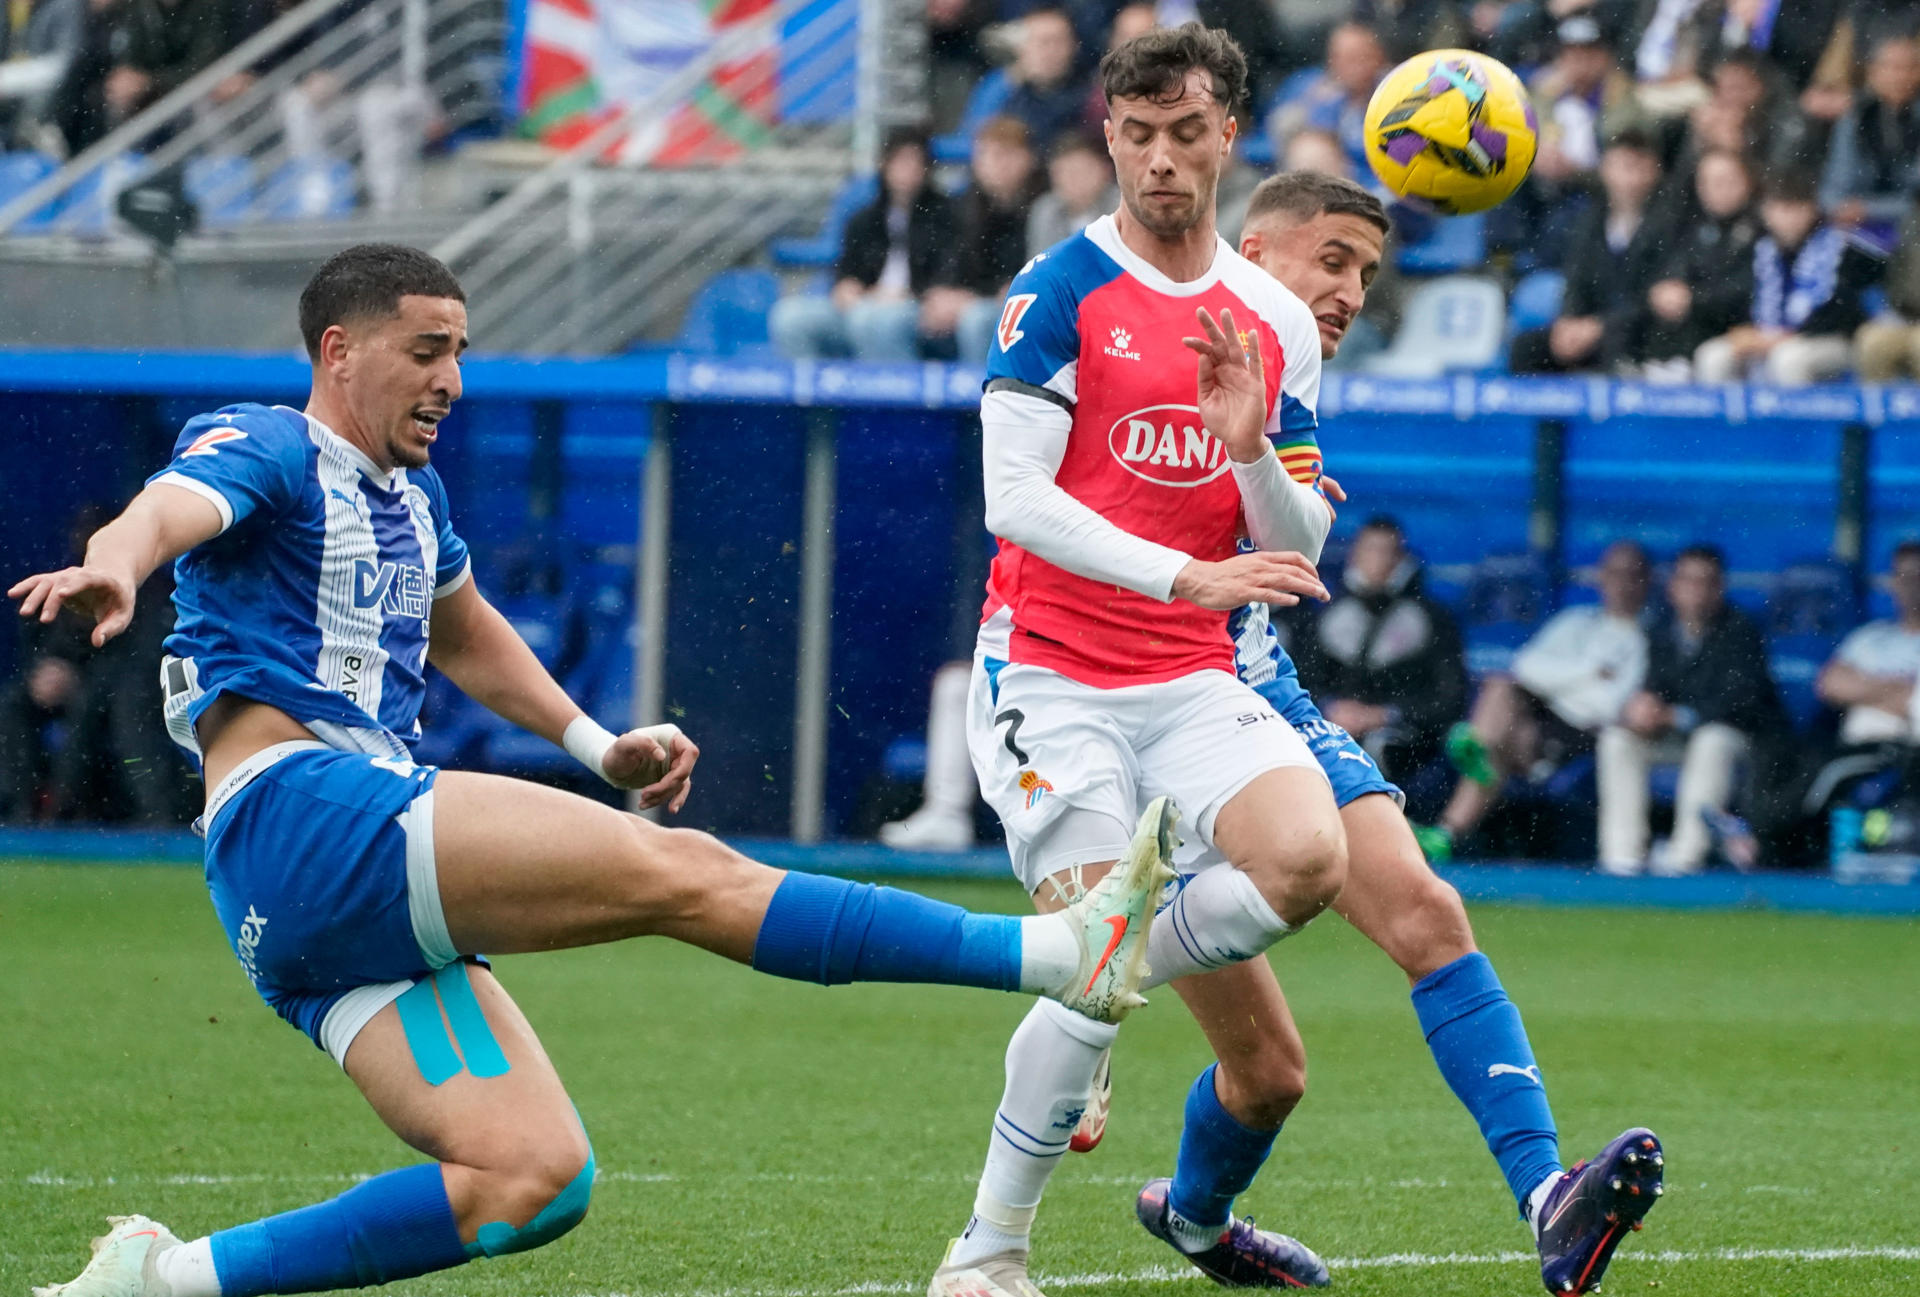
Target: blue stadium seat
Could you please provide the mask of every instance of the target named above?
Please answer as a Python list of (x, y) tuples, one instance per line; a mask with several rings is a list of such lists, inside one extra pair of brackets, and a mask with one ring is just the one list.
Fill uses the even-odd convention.
[(353, 165), (343, 160), (327, 159), (318, 161), (292, 160), (277, 168), (261, 190), (259, 202), (261, 214), (270, 220), (290, 220), (334, 218), (352, 214), (357, 202), (357, 183)]
[(1410, 275), (1439, 275), (1480, 269), (1486, 262), (1485, 228), (1486, 220), (1484, 213), (1443, 219), (1434, 222), (1431, 232), (1419, 242), (1402, 244), (1395, 257), (1395, 265), (1404, 273)]
[(1507, 333), (1509, 341), (1520, 332), (1546, 326), (1558, 317), (1565, 290), (1565, 275), (1555, 270), (1536, 270), (1522, 277), (1513, 289), (1509, 301)]
[(145, 160), (140, 154), (126, 153), (108, 159), (81, 178), (66, 194), (57, 219), (60, 228), (82, 235), (105, 235), (115, 220), (115, 202), (122, 190), (136, 179), (144, 168)]
[(1389, 347), (1362, 362), (1366, 372), (1404, 378), (1434, 378), (1446, 373), (1484, 370), (1499, 361), (1505, 332), (1505, 300), (1498, 284), (1490, 278), (1470, 275), (1445, 275), (1418, 286), (1407, 301), (1398, 331)]
[[(57, 169), (57, 163), (46, 155), (36, 152), (14, 152), (0, 154), (0, 205), (5, 205), (30, 189)], [(54, 203), (30, 214), (12, 228), (15, 233), (31, 233), (43, 230), (52, 224), (58, 208)]]
[(252, 163), (245, 157), (227, 155), (196, 156), (186, 163), (183, 173), (184, 193), (198, 206), (201, 223), (208, 226), (232, 225), (244, 221), (253, 207), (255, 181)]
[(1544, 559), (1532, 553), (1490, 555), (1477, 564), (1461, 602), (1460, 615), (1469, 673), (1476, 680), (1507, 669), (1517, 649), (1526, 642), (1553, 609), (1553, 578)]
[(731, 356), (768, 345), (768, 314), (780, 295), (780, 283), (772, 272), (750, 268), (736, 268), (719, 272), (705, 283), (690, 303), (678, 341), (682, 349)]
[(852, 215), (874, 201), (879, 191), (879, 180), (875, 174), (852, 176), (835, 196), (818, 233), (810, 237), (779, 239), (772, 242), (769, 249), (771, 258), (776, 265), (795, 268), (831, 268), (839, 254), (841, 238), (846, 224)]

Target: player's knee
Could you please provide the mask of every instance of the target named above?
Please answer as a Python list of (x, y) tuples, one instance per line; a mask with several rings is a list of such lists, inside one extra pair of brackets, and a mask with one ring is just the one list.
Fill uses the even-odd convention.
[(478, 1226), (475, 1241), (466, 1247), (470, 1257), (491, 1257), (532, 1250), (558, 1239), (578, 1225), (587, 1214), (596, 1172), (595, 1157), (583, 1131), (576, 1140), (558, 1140), (550, 1151), (521, 1159), (510, 1173), (502, 1173), (492, 1187), (488, 1205), (499, 1217)]
[(714, 896), (733, 886), (735, 866), (751, 863), (709, 834), (695, 830), (658, 827), (635, 817), (631, 821), (633, 848), (628, 868), (624, 873), (624, 904), (642, 919), (658, 927), (698, 915)]
[(1332, 904), (1344, 886), (1347, 870), (1347, 847), (1345, 833), (1336, 816), (1323, 823), (1301, 824), (1299, 830), (1259, 848), (1250, 860), (1240, 865), (1253, 879), (1277, 915), (1294, 926), (1307, 921)]

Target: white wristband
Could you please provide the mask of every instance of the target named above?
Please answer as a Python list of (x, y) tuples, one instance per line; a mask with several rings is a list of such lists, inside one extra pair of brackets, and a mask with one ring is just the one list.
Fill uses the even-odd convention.
[(604, 755), (616, 741), (617, 737), (585, 714), (571, 721), (563, 733), (562, 744), (566, 751), (593, 773), (610, 783), (603, 766)]

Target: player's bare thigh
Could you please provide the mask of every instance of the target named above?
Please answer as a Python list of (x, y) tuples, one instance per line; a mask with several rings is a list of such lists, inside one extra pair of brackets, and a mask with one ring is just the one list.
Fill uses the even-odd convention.
[(1286, 766), (1265, 770), (1233, 795), (1217, 813), (1213, 826), (1213, 843), (1229, 863), (1247, 873), (1280, 918), (1295, 927), (1313, 918), (1337, 896), (1345, 879), (1348, 855), (1346, 832), (1326, 779), (1318, 767)]
[(1219, 1064), (1217, 1090), (1224, 1106), (1242, 1123), (1262, 1130), (1277, 1127), (1301, 1100), (1306, 1086), (1306, 1058), (1304, 1045), (1268, 958), (1258, 957), (1224, 968), (1171, 983), (1205, 1034)]
[(489, 969), (469, 965), (467, 975), (486, 1022), (509, 1066), (503, 1074), (479, 1078), (465, 1069), (438, 1085), (429, 1084), (414, 1056), (395, 1002), (383, 1007), (356, 1036), (345, 1057), (344, 1069), (388, 1127), (410, 1146), (443, 1163), (443, 1175), (463, 1240), (471, 1242), (481, 1225), (500, 1220), (523, 1226), (576, 1177), (590, 1155), (587, 1138), (563, 1085), (529, 1024)]
[(434, 785), (434, 851), (442, 906), (454, 947), (462, 953), (507, 953), (564, 948), (645, 935), (668, 935), (742, 962), (749, 960), (761, 920), (784, 873), (749, 860), (703, 832), (663, 827), (575, 794), (501, 776), (449, 771), (440, 773)]
[(1382, 949), (1415, 981), (1476, 949), (1471, 927), (1457, 892), (1430, 869), (1399, 806), (1386, 794), (1372, 793), (1356, 798), (1340, 811), (1348, 842), (1347, 880), (1333, 907), (1338, 913)]

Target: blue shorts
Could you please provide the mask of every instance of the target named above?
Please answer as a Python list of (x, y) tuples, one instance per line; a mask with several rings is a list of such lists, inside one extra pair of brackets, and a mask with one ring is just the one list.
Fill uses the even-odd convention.
[(1329, 779), (1337, 805), (1343, 808), (1365, 794), (1382, 793), (1404, 808), (1405, 796), (1401, 789), (1385, 779), (1374, 761), (1344, 728), (1326, 719), (1308, 695), (1296, 688), (1269, 690), (1266, 686), (1258, 689), (1299, 733)]
[(280, 756), (212, 807), (206, 832), (205, 871), (214, 907), (243, 968), (266, 1003), (339, 1060), (367, 1020), (418, 980), (457, 959), (439, 901), (432, 835), (433, 789), (438, 769), (308, 744), (288, 745)]

